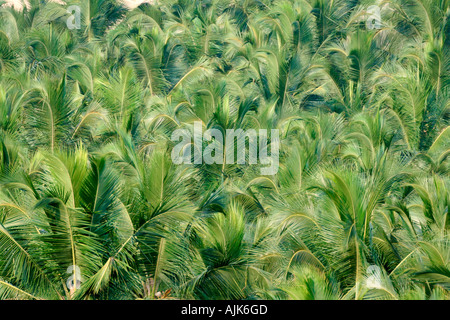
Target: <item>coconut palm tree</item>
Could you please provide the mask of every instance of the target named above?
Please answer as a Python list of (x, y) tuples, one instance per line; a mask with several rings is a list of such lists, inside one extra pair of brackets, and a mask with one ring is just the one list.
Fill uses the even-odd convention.
[[(450, 191), (450, 1), (446, 0), (330, 0), (159, 0), (130, 9), (117, 0), (61, 2), (29, 0), (20, 11), (0, 1), (0, 299), (431, 299), (450, 299), (449, 213)], [(216, 129), (226, 137), (227, 130), (278, 130), (279, 139), (268, 135), (266, 151), (279, 147), (279, 165), (275, 174), (261, 175), (266, 163), (249, 164), (250, 146), (211, 136), (199, 145), (190, 140), (182, 150), (195, 152), (213, 145), (225, 157), (245, 150), (245, 163), (176, 163), (171, 159), (178, 142), (172, 139), (179, 129), (192, 134), (199, 123), (203, 131)], [(67, 22), (79, 11), (79, 28), (69, 28)], [(380, 20), (373, 23), (373, 6), (380, 12)]]

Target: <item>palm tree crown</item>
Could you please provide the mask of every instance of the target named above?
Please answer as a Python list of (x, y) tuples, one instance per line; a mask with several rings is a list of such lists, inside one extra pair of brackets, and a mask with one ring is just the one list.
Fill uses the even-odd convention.
[[(132, 9), (115, 0), (53, 2), (30, 0), (19, 11), (0, 0), (0, 299), (450, 299), (450, 0), (155, 0)], [(260, 174), (261, 164), (175, 164), (170, 157), (176, 143), (171, 138), (176, 129), (192, 132), (196, 122), (205, 130), (279, 130), (279, 171), (269, 177)], [(70, 5), (79, 7), (79, 27), (69, 29)], [(379, 9), (379, 21), (372, 22), (374, 6)], [(225, 150), (224, 140), (214, 142)]]

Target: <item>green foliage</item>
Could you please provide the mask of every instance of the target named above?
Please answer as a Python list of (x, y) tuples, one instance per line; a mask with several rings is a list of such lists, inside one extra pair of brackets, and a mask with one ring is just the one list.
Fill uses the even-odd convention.
[[(446, 299), (450, 299), (450, 130), (450, 0), (334, 0), (244, 0), (158, 0), (130, 9), (115, 0), (54, 2), (33, 0), (21, 12), (0, 4), (0, 299)], [(177, 128), (191, 131), (196, 120), (206, 129), (280, 130), (280, 165), (274, 176), (260, 176), (261, 165), (174, 164), (170, 156), (174, 146), (171, 136)], [(381, 6), (381, 29), (366, 28), (369, 5)], [(69, 5), (81, 6), (81, 29), (68, 29)]]

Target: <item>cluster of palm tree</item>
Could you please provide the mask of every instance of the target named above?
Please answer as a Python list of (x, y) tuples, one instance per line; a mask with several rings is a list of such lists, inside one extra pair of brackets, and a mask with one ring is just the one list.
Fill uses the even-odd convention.
[[(450, 299), (450, 0), (156, 0), (131, 10), (115, 0), (69, 0), (64, 3), (30, 0), (20, 12), (0, 1), (0, 299)], [(280, 165), (276, 176), (261, 176), (259, 164), (174, 164), (170, 156), (175, 144), (170, 135), (177, 129), (193, 130), (194, 122), (201, 122), (205, 129), (277, 129), (280, 133)], [(68, 28), (67, 23), (73, 13), (66, 11), (71, 4), (80, 7), (80, 28)], [(368, 28), (373, 4), (380, 8), (380, 28)]]

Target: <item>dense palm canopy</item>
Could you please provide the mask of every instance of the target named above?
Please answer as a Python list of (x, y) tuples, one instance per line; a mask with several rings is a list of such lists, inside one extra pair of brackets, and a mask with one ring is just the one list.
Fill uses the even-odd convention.
[[(114, 0), (69, 0), (64, 4), (33, 0), (21, 12), (3, 4), (0, 8), (0, 299), (450, 299), (450, 278), (450, 21), (450, 0), (287, 0), (158, 0), (131, 10)], [(190, 131), (197, 120), (206, 128), (231, 129), (280, 129), (280, 168), (275, 176), (261, 176), (258, 165), (176, 165), (171, 159), (172, 133), (181, 127)], [(381, 29), (367, 29), (368, 7), (375, 4), (381, 8)], [(66, 24), (70, 4), (81, 7), (81, 28), (69, 29)], [(66, 286), (70, 277), (77, 286)]]

